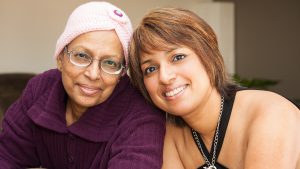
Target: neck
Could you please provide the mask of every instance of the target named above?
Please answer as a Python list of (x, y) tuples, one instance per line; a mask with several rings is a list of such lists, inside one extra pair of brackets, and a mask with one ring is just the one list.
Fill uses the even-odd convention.
[(68, 100), (66, 110), (66, 118), (67, 126), (69, 126), (73, 124), (74, 122), (78, 121), (79, 118), (83, 115), (86, 110), (86, 109), (79, 107), (71, 103), (70, 100)]
[(183, 118), (188, 125), (200, 134), (203, 140), (206, 145), (210, 145), (213, 139), (216, 128), (217, 125), (220, 112), (221, 97), (219, 93), (214, 89), (213, 89), (209, 95), (205, 98), (203, 98), (203, 104), (199, 105), (199, 107), (195, 111), (191, 113), (187, 116)]

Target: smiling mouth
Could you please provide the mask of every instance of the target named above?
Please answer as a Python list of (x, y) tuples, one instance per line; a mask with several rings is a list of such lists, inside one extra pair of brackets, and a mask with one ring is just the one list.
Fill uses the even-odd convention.
[(174, 89), (170, 91), (165, 93), (165, 96), (170, 97), (176, 96), (177, 95), (183, 91), (187, 86), (188, 85), (185, 85)]
[(84, 86), (79, 86), (80, 90), (84, 93), (83, 94), (90, 96), (92, 96), (96, 94), (101, 90), (97, 88), (92, 88)]

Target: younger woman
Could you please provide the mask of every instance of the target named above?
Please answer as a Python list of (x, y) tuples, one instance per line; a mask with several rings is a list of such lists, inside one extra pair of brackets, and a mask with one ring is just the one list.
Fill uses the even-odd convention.
[(208, 24), (191, 11), (172, 8), (162, 8), (153, 10), (145, 16), (140, 24), (134, 32), (130, 52), (130, 68), (132, 81), (143, 93), (146, 98), (160, 108), (168, 113), (168, 120), (164, 148), (163, 169), (215, 169), (228, 168), (232, 169), (251, 168), (259, 169), (278, 168), (300, 169), (300, 111), (296, 106), (282, 96), (268, 91), (250, 90), (242, 90), (235, 84), (231, 82), (225, 70), (223, 60), (218, 48), (216, 36)]

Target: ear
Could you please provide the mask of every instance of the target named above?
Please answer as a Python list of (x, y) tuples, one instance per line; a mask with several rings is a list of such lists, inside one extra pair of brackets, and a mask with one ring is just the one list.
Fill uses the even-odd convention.
[(60, 71), (62, 71), (63, 61), (62, 62), (63, 57), (62, 53), (58, 55), (56, 59), (57, 63), (57, 69)]
[(128, 67), (127, 67), (125, 68), (124, 68), (121, 74), (121, 77), (127, 74), (130, 78), (130, 73)]

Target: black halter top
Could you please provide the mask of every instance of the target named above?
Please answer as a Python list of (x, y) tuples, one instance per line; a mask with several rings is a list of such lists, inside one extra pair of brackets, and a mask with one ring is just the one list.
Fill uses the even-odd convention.
[[(228, 168), (221, 164), (217, 162), (217, 160), (222, 147), (222, 146), (227, 128), (231, 113), (235, 97), (235, 92), (231, 97), (227, 98), (224, 99), (224, 102), (222, 115), (220, 120), (219, 133), (219, 137), (218, 142), (216, 148), (216, 158), (215, 167), (218, 169), (226, 169)], [(208, 159), (210, 161), (212, 161), (213, 153), (213, 147), (212, 145), (211, 148), (210, 153), (207, 149), (201, 137), (199, 135), (199, 140), (202, 148), (205, 155)], [(205, 164), (201, 165), (203, 166), (198, 167), (198, 169), (206, 169), (204, 168), (208, 166)], [(196, 144), (197, 144), (195, 139), (194, 139)], [(213, 145), (213, 143), (211, 144)]]
[[(235, 98), (236, 92), (241, 90), (245, 90), (249, 89), (244, 87), (240, 87), (235, 90), (232, 90), (230, 93), (232, 94), (227, 96), (229, 97), (225, 97), (223, 111), (221, 118), (219, 129), (219, 138), (216, 150), (216, 160), (215, 167), (218, 169), (226, 169), (228, 168), (221, 164), (217, 162), (217, 160), (222, 147), (227, 128), (231, 113), (233, 105)], [(201, 137), (199, 135), (199, 141), (205, 155), (208, 159), (210, 161), (212, 161), (213, 151), (213, 145), (211, 148), (210, 153), (207, 149)], [(300, 109), (300, 104), (298, 104), (291, 100), (287, 98), (289, 100), (299, 109)], [(196, 169), (206, 169), (204, 168), (208, 166), (205, 164), (202, 165)], [(195, 142), (197, 145), (196, 141)]]

